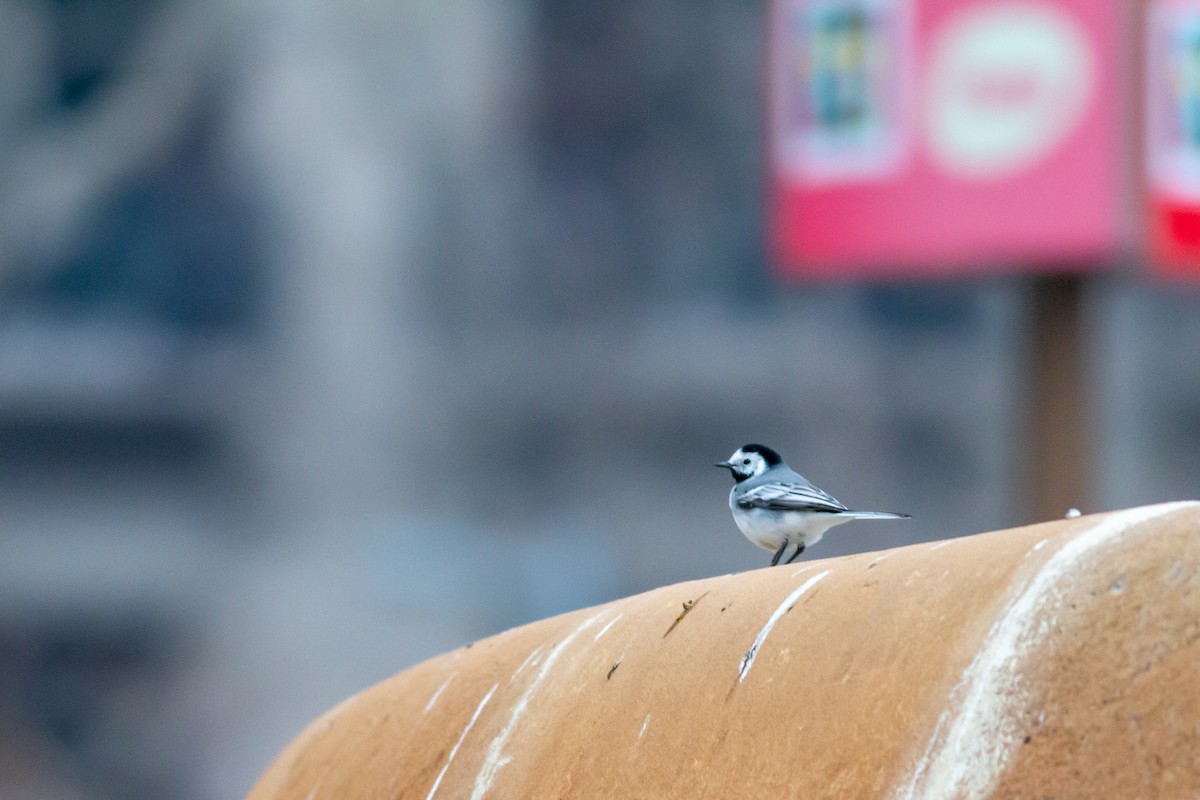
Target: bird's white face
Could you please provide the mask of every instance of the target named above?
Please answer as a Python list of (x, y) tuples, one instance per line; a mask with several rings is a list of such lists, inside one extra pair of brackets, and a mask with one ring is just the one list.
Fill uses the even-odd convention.
[(738, 449), (730, 458), (728, 462), (730, 470), (739, 481), (757, 477), (765, 472), (769, 467), (767, 461), (761, 454), (754, 452), (748, 452)]

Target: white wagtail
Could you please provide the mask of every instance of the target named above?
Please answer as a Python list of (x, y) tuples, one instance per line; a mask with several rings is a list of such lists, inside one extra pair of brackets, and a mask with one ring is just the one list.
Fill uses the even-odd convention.
[(785, 563), (791, 563), (810, 545), (817, 543), (829, 528), (856, 519), (889, 519), (910, 518), (907, 514), (851, 510), (789, 467), (774, 450), (759, 444), (748, 444), (735, 451), (728, 461), (720, 462), (714, 466), (730, 469), (736, 483), (728, 498), (734, 520), (741, 532), (754, 544), (775, 554), (770, 565), (775, 566), (790, 545), (797, 549)]

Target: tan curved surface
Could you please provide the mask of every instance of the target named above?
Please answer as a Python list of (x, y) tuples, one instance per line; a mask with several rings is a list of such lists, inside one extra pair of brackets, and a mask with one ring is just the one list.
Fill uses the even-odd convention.
[(1175, 503), (685, 583), (527, 625), (424, 662), (346, 701), (316, 721), (282, 753), (249, 794), (250, 800), (344, 798), (515, 798), (878, 797), (883, 798), (1200, 797), (1200, 503)]

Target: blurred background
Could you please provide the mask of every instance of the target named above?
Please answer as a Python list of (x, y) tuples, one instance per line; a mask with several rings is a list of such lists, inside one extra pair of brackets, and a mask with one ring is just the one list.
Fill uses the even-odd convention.
[[(1083, 277), (1031, 277), (1000, 256), (939, 277), (864, 271), (812, 280), (768, 256), (767, 3), (420, 0), (392, 4), (361, 0), (0, 0), (0, 798), (225, 798), (242, 796), (277, 751), (322, 709), (425, 658), (518, 624), (678, 581), (762, 567), (770, 557), (740, 536), (728, 513), (729, 474), (710, 466), (750, 440), (774, 445), (800, 471), (852, 507), (910, 512), (913, 521), (840, 527), (805, 558), (821, 558), (1024, 524), (1078, 506), (1085, 512), (1195, 496), (1200, 457), (1200, 312), (1194, 285), (1159, 280), (1145, 258), (1126, 249)], [(1031, 475), (1073, 474), (1060, 507), (1040, 502)], [(1045, 427), (1070, 434), (1047, 453)], [(1054, 418), (1038, 421), (1046, 403), (1066, 397)]]

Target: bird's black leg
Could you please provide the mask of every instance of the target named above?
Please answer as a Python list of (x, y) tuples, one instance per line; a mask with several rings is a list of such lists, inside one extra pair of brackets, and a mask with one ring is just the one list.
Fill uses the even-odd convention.
[(797, 547), (796, 551), (793, 554), (785, 563), (788, 564), (792, 563), (795, 559), (801, 555), (805, 549), (805, 545), (801, 542)]
[(786, 538), (774, 555), (771, 562), (771, 566), (776, 566), (789, 544)]

